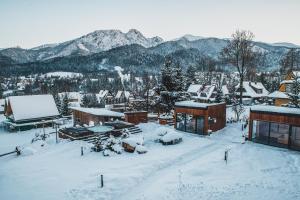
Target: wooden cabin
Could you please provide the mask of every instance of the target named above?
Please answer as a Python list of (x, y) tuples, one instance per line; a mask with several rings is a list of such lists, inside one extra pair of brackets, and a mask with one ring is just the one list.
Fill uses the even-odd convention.
[(131, 123), (136, 124), (143, 123), (147, 123), (148, 119), (147, 114), (148, 116), (148, 112), (146, 111), (130, 111), (132, 112), (127, 112), (123, 113), (125, 114), (125, 121)]
[(285, 105), (289, 103), (290, 101), (289, 97), (286, 93), (278, 91), (275, 91), (271, 93), (268, 96), (269, 100), (271, 101), (272, 105), (279, 106)]
[(216, 131), (221, 129), (226, 126), (226, 103), (217, 103), (211, 104), (205, 103), (201, 103), (190, 101), (184, 101), (180, 102), (175, 102), (175, 117), (176, 121), (175, 125), (174, 125), (176, 129), (181, 131), (194, 133), (202, 135), (206, 135), (210, 132), (208, 130)]
[(7, 105), (5, 106), (4, 115), (8, 118), (4, 122), (9, 130), (25, 130), (50, 124), (52, 124), (54, 119), (59, 118), (59, 113), (52, 95), (30, 95), (26, 96), (11, 96), (7, 98)]
[(123, 119), (124, 118), (124, 114), (119, 112), (115, 112), (104, 108), (88, 108), (78, 107), (75, 107), (71, 108), (73, 111), (73, 115), (74, 125), (87, 125), (91, 124), (91, 123), (95, 125), (102, 124), (105, 122), (113, 121), (118, 119), (119, 120)]
[(273, 106), (258, 105), (251, 107), (250, 111), (249, 132), (248, 136), (249, 140), (259, 143), (280, 147), (288, 148), (298, 150), (300, 150), (300, 109), (296, 108), (281, 107)]

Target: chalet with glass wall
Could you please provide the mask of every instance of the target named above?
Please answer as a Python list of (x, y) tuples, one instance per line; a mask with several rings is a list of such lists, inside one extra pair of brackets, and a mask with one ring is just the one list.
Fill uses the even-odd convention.
[(249, 134), (249, 140), (259, 143), (280, 147), (288, 148), (298, 150), (300, 150), (300, 109), (296, 108), (257, 105), (250, 108)]
[(201, 103), (190, 101), (184, 101), (180, 102), (175, 102), (175, 116), (176, 122), (174, 126), (178, 130), (186, 132), (194, 133), (202, 135), (206, 135), (210, 132), (208, 130), (216, 131), (221, 129), (226, 126), (226, 103), (214, 103), (216, 104)]

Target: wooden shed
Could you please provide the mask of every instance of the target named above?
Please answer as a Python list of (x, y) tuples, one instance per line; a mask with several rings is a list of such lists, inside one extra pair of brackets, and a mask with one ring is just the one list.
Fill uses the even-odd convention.
[(120, 120), (124, 118), (124, 114), (119, 112), (115, 112), (104, 108), (86, 108), (78, 107), (74, 107), (70, 109), (74, 110), (73, 111), (73, 115), (74, 125), (84, 125), (84, 124), (88, 125), (92, 122), (95, 125), (99, 124), (103, 124), (105, 122), (113, 121), (117, 119)]
[(147, 123), (147, 116), (148, 112), (146, 111), (133, 111), (129, 112), (125, 112), (124, 114), (125, 116), (125, 121), (131, 123), (136, 124), (143, 123)]
[(175, 120), (176, 118), (175, 128), (182, 131), (194, 133), (202, 135), (208, 134), (208, 130), (216, 131), (221, 129), (226, 126), (226, 103), (217, 103), (211, 104), (205, 103), (201, 103), (190, 101), (183, 101), (181, 102), (175, 102)]
[(259, 143), (280, 147), (288, 148), (298, 150), (300, 150), (300, 109), (296, 108), (281, 107), (275, 106), (271, 106), (257, 105), (250, 108), (249, 134), (247, 138), (252, 141)]

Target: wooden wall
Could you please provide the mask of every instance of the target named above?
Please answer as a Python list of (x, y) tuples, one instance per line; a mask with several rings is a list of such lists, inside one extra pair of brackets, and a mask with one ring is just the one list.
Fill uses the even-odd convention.
[(212, 118), (216, 118), (216, 123), (212, 124), (210, 128), (212, 131), (216, 131), (222, 129), (226, 126), (226, 104), (224, 103), (225, 104), (220, 104), (208, 107), (208, 116)]
[(96, 124), (94, 125), (100, 124), (100, 122), (104, 123), (105, 122), (110, 121), (111, 118), (116, 119), (122, 119), (117, 117), (102, 116), (98, 116), (83, 112), (77, 110), (73, 110), (73, 113), (74, 125), (78, 124), (81, 125), (85, 124), (89, 125), (89, 122), (92, 121)]
[[(179, 107), (175, 107), (175, 129), (176, 127), (176, 118), (177, 113), (184, 113), (196, 116), (197, 117), (204, 117), (204, 133), (207, 133), (209, 128), (210, 130), (215, 131), (222, 129), (226, 126), (226, 104), (224, 103), (222, 104), (212, 105), (207, 107), (206, 109), (204, 108), (195, 108)], [(210, 127), (209, 127), (208, 118), (208, 117), (215, 118), (216, 118), (216, 123), (211, 125)]]
[(136, 124), (143, 123), (147, 123), (148, 119), (147, 117), (148, 113), (149, 112), (143, 111), (139, 112), (126, 112), (124, 113), (125, 117), (125, 121), (131, 123)]

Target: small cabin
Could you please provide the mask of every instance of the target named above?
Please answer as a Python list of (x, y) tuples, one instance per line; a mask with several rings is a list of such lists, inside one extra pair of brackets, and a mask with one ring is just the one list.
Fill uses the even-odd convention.
[(74, 125), (81, 125), (79, 126), (92, 124), (95, 125), (102, 124), (105, 122), (113, 121), (118, 119), (119, 120), (123, 119), (124, 118), (124, 114), (119, 112), (115, 112), (104, 108), (91, 108), (75, 107), (71, 107), (73, 115)]
[(59, 118), (59, 113), (52, 95), (29, 95), (25, 96), (11, 96), (7, 98), (7, 104), (5, 107), (4, 114), (7, 118), (4, 122), (9, 130), (25, 130), (37, 127), (39, 126), (50, 125), (52, 124), (54, 119)]
[(250, 111), (249, 132), (248, 137), (251, 141), (268, 145), (287, 148), (291, 149), (300, 150), (300, 108), (293, 108), (272, 106), (258, 105), (251, 107)]
[(220, 130), (226, 126), (226, 103), (216, 103), (212, 104), (206, 103), (201, 103), (190, 101), (183, 101), (181, 102), (175, 102), (175, 116), (176, 122), (174, 126), (178, 130), (186, 132), (194, 133), (202, 135), (206, 135), (209, 134), (209, 130), (214, 131)]
[(147, 123), (148, 119), (148, 112), (146, 111), (130, 111), (132, 112), (127, 112), (123, 113), (125, 114), (125, 121), (131, 123), (136, 124), (143, 123)]

